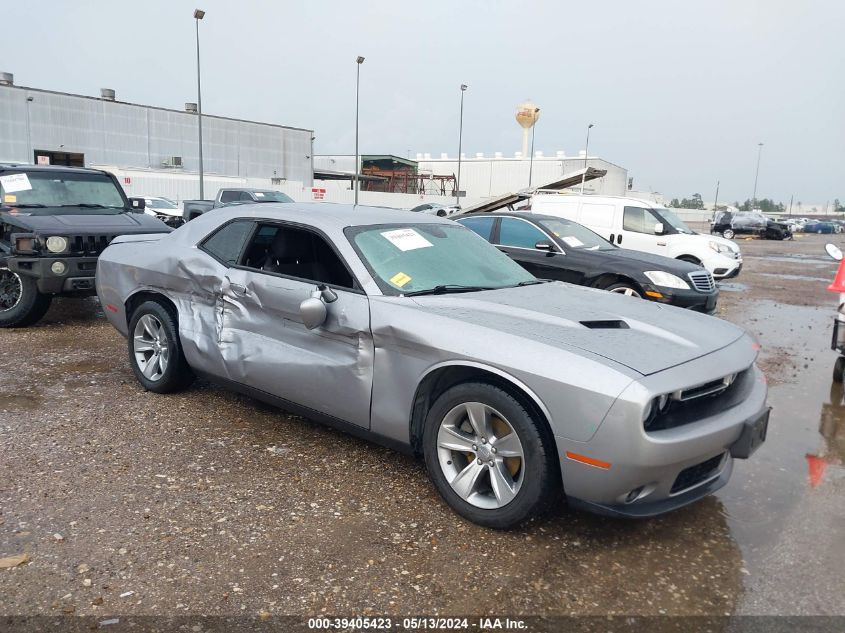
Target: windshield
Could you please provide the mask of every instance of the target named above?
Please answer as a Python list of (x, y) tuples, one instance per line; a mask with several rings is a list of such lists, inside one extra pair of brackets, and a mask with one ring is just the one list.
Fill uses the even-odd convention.
[(538, 223), (549, 231), (564, 243), (564, 245), (570, 249), (581, 250), (613, 250), (617, 248), (589, 229), (577, 223), (555, 218), (554, 220), (542, 220)]
[(346, 228), (347, 234), (381, 290), (389, 296), (434, 289), (439, 286), (482, 288), (502, 288), (536, 281), (533, 276), (472, 231), (458, 224), (392, 224)]
[(120, 191), (111, 178), (104, 174), (77, 172), (47, 171), (38, 171), (34, 170), (0, 174), (0, 199), (5, 206), (25, 209), (26, 213), (37, 214), (102, 212), (119, 213), (125, 211), (125, 203)]
[(177, 209), (178, 207), (175, 203), (167, 199), (163, 198), (151, 198), (147, 200), (147, 205), (154, 208), (171, 209)]
[(690, 228), (673, 212), (666, 208), (655, 208), (651, 210), (657, 217), (662, 219), (679, 233), (684, 234), (694, 234), (694, 231)]
[(257, 202), (293, 202), (293, 199), (289, 196), (281, 192), (273, 191), (255, 191), (254, 195)]

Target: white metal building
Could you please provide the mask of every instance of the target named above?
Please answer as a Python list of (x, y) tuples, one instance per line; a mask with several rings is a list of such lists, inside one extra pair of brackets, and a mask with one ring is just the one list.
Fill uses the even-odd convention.
[[(186, 110), (175, 110), (117, 101), (112, 90), (103, 89), (99, 98), (17, 86), (9, 73), (0, 73), (0, 161), (29, 163), (36, 162), (77, 165), (103, 165), (172, 174), (196, 174), (199, 168), (198, 153), (197, 115), (193, 104), (186, 104)], [(207, 176), (271, 179), (275, 182), (296, 181), (311, 186), (313, 134), (311, 130), (210, 115), (203, 113), (203, 169)]]
[[(465, 192), (468, 200), (488, 197), (521, 190), (529, 187), (529, 170), (531, 174), (531, 187), (554, 181), (585, 166), (584, 153), (579, 156), (567, 156), (560, 150), (553, 156), (547, 156), (537, 151), (533, 161), (518, 152), (506, 158), (500, 151), (489, 157), (477, 152), (473, 157), (462, 154), (461, 164), (460, 189)], [(626, 169), (596, 156), (589, 156), (585, 164), (589, 167), (608, 170), (603, 178), (585, 183), (584, 192), (608, 195), (625, 195), (628, 187), (628, 174)], [(458, 165), (456, 156), (441, 154), (439, 158), (434, 158), (429, 154), (416, 154), (420, 173), (457, 174)]]

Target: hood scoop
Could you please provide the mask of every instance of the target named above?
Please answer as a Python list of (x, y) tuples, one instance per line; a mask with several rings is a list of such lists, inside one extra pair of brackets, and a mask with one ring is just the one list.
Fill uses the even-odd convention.
[(588, 320), (578, 322), (585, 327), (591, 329), (630, 329), (630, 326), (625, 321), (619, 320)]

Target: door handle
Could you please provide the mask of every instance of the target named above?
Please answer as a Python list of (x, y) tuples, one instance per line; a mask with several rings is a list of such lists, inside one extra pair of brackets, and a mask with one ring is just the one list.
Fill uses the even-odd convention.
[(620, 233), (617, 237), (617, 244), (621, 244), (622, 242), (623, 235), (621, 234)]
[(611, 233), (610, 235), (610, 239), (609, 240), (611, 243), (612, 245), (614, 242), (615, 236), (616, 235)]

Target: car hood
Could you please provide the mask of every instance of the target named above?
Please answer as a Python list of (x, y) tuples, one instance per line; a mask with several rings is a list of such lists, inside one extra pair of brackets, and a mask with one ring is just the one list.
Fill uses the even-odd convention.
[(0, 214), (0, 219), (22, 229), (42, 234), (47, 232), (60, 235), (64, 235), (84, 233), (99, 233), (114, 234), (137, 233), (170, 232), (170, 228), (155, 217), (142, 213), (92, 214), (29, 215), (17, 214)]
[(718, 318), (613, 293), (556, 282), (515, 288), (440, 296), (423, 296), (412, 298), (424, 312), (484, 328), (539, 342), (559, 349), (580, 350), (615, 362), (643, 375), (648, 375), (688, 362), (726, 347), (743, 336), (744, 330)]
[(619, 248), (611, 251), (600, 251), (603, 253), (607, 253), (611, 255), (635, 262), (646, 264), (651, 267), (650, 270), (660, 270), (683, 276), (689, 273), (701, 270), (701, 268), (693, 264), (663, 256), (626, 249)]

